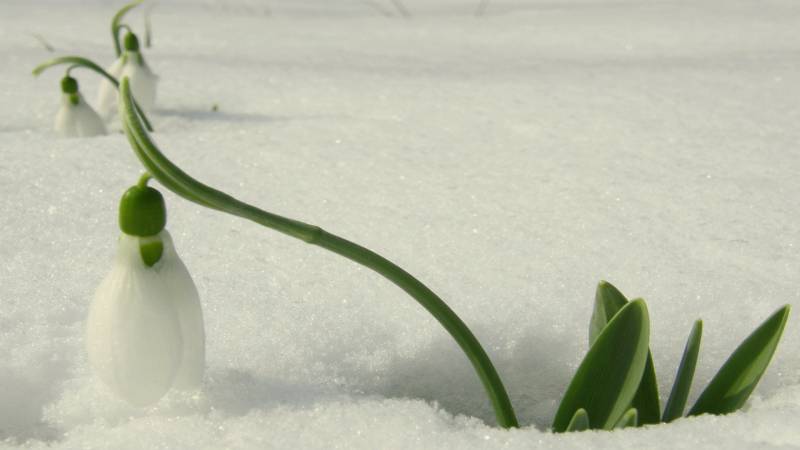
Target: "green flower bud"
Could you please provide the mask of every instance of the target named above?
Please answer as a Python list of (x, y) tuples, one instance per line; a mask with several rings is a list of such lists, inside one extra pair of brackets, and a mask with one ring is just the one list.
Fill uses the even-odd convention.
[(124, 47), (126, 51), (134, 51), (139, 52), (139, 42), (137, 36), (131, 32), (127, 32), (124, 38)]
[(77, 94), (78, 90), (78, 84), (76, 80), (68, 75), (61, 79), (61, 89), (63, 93), (68, 94)]
[(144, 183), (141, 183), (128, 189), (121, 198), (119, 210), (119, 224), (121, 231), (129, 235), (144, 237), (156, 235), (163, 230), (166, 224), (166, 209), (164, 199), (160, 192)]
[(130, 188), (124, 193), (120, 202), (119, 213), (119, 224), (121, 231), (127, 235), (139, 237), (139, 249), (142, 260), (149, 268), (157, 263), (163, 255), (163, 243), (159, 234), (164, 230), (166, 222), (166, 209), (163, 197), (159, 191), (146, 185), (150, 175), (145, 174), (138, 184)]

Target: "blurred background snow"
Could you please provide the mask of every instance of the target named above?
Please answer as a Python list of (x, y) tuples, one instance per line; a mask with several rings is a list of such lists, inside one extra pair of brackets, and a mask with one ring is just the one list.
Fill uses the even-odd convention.
[[(412, 299), (378, 276), (339, 257), (243, 221), (204, 210), (167, 193), (170, 231), (201, 292), (208, 336), (208, 375), (202, 395), (171, 395), (153, 408), (138, 411), (114, 399), (91, 377), (83, 347), (83, 327), (91, 294), (110, 266), (117, 234), (116, 201), (141, 170), (118, 127), (107, 137), (63, 141), (52, 133), (61, 68), (33, 79), (30, 69), (54, 55), (81, 54), (107, 66), (114, 57), (107, 26), (120, 1), (4, 0), (0, 4), (0, 212), (0, 447), (97, 448), (796, 448), (800, 446), (800, 328), (792, 315), (775, 359), (745, 410), (727, 417), (702, 417), (644, 429), (562, 436), (546, 432), (560, 398), (587, 347), (587, 329), (596, 282), (606, 278), (631, 297), (645, 297), (652, 317), (651, 343), (663, 399), (667, 396), (692, 321), (703, 317), (706, 326), (691, 402), (743, 337), (783, 303), (800, 304), (800, 177), (800, 3), (793, 1), (732, 1), (492, 0), (481, 18), (473, 16), (478, 3), (458, 0), (405, 0), (411, 19), (400, 18), (391, 1), (328, 1), (164, 0), (153, 9), (154, 46), (145, 55), (160, 80), (155, 138), (165, 152), (195, 177), (271, 211), (313, 223), (376, 250), (420, 278), (445, 299), (479, 336), (505, 381), (523, 428), (508, 432), (495, 428), (493, 414), (472, 368), (446, 333)], [(92, 73), (76, 70), (83, 93), (91, 103), (99, 80)], [(141, 11), (132, 13), (128, 22), (141, 33)], [(40, 35), (56, 49), (48, 53), (33, 35)]]

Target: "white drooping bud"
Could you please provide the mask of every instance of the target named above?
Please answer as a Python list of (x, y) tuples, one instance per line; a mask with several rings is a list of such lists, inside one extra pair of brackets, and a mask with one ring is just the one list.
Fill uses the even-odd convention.
[(68, 76), (61, 80), (62, 90), (61, 105), (56, 115), (54, 128), (61, 136), (68, 137), (87, 137), (99, 135), (105, 135), (107, 131), (102, 119), (92, 107), (86, 103), (78, 89), (78, 85), (76, 80)]
[[(146, 113), (152, 112), (155, 104), (158, 76), (154, 74), (146, 63), (138, 45), (138, 40), (132, 33), (128, 33), (125, 38), (125, 49), (120, 57), (107, 69), (108, 73), (118, 80), (129, 77), (133, 97), (141, 109)], [(102, 80), (98, 92), (98, 109), (101, 115), (108, 120), (116, 114), (118, 93), (116, 87), (109, 80)]]
[(123, 230), (112, 269), (98, 287), (91, 305), (87, 325), (87, 347), (90, 363), (96, 375), (117, 395), (135, 406), (145, 406), (155, 403), (173, 387), (185, 390), (198, 389), (202, 381), (205, 362), (205, 338), (202, 311), (197, 290), (188, 271), (176, 252), (170, 234), (163, 229), (154, 235), (138, 236), (124, 232), (134, 229), (146, 229), (159, 224), (159, 220), (143, 220), (140, 211), (153, 211), (152, 202), (138, 211), (134, 208), (125, 209), (127, 199), (131, 203), (152, 201), (150, 187), (135, 187), (127, 192), (120, 207), (120, 225)]

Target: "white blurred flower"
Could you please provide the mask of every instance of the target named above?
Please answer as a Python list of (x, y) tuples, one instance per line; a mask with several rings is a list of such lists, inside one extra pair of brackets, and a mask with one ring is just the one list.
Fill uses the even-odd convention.
[[(120, 57), (107, 69), (108, 73), (118, 80), (125, 77), (129, 78), (133, 96), (140, 108), (146, 113), (151, 112), (155, 106), (156, 90), (158, 76), (154, 74), (146, 63), (143, 56), (139, 50), (138, 39), (131, 32), (124, 37), (125, 49)], [(98, 93), (98, 109), (103, 118), (110, 119), (117, 112), (117, 99), (118, 95), (117, 88), (109, 81), (105, 79), (101, 81)]]
[(103, 120), (91, 106), (87, 104), (80, 92), (72, 94), (62, 93), (61, 105), (56, 116), (54, 128), (61, 136), (68, 137), (86, 137), (100, 135), (105, 135), (107, 132)]
[[(87, 326), (87, 348), (90, 362), (96, 374), (115, 393), (133, 405), (144, 406), (157, 402), (172, 386), (181, 389), (197, 389), (202, 381), (205, 359), (205, 340), (202, 312), (197, 291), (189, 273), (175, 251), (171, 237), (165, 229), (155, 236), (141, 237), (123, 233), (119, 240), (117, 254), (111, 271), (98, 287), (90, 309)], [(164, 246), (159, 260), (150, 266), (144, 263), (142, 247), (160, 241)]]

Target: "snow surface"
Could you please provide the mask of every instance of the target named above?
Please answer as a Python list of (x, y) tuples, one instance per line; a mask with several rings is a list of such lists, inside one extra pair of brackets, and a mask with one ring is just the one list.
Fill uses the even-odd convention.
[[(84, 347), (84, 324), (91, 295), (110, 265), (117, 236), (116, 203), (142, 170), (115, 124), (112, 136), (59, 140), (51, 128), (58, 105), (60, 68), (33, 79), (30, 69), (56, 54), (83, 54), (107, 66), (113, 58), (107, 23), (120, 2), (2, 0), (0, 4), (0, 190), (0, 271), (0, 447), (9, 448), (576, 448), (800, 448), (800, 324), (800, 212), (800, 4), (795, 0), (634, 1), (630, 0), (494, 0), (482, 19), (472, 15), (476, 2), (457, 0), (405, 0), (412, 19), (397, 18), (389, 1), (251, 0), (162, 1), (153, 12), (154, 44), (146, 58), (160, 78), (155, 139), (166, 153), (197, 178), (271, 211), (313, 223), (380, 252), (423, 280), (455, 309), (482, 341), (505, 381), (523, 428), (500, 430), (475, 374), (448, 334), (411, 299), (384, 279), (339, 257), (245, 221), (206, 210), (167, 193), (170, 231), (200, 290), (206, 316), (208, 364), (204, 393), (189, 398), (174, 394), (149, 410), (136, 410), (113, 398), (89, 373)], [(652, 320), (651, 341), (663, 400), (667, 395), (692, 321), (704, 318), (705, 332), (691, 402), (742, 338), (783, 303), (796, 306), (773, 362), (745, 410), (725, 417), (705, 416), (642, 429), (557, 435), (547, 431), (559, 398), (584, 354), (595, 284), (608, 279), (628, 295), (647, 298)], [(99, 79), (78, 69), (82, 90), (92, 102)], [(57, 49), (49, 54), (31, 33), (41, 35)], [(141, 15), (134, 13), (130, 23), (141, 30)]]

